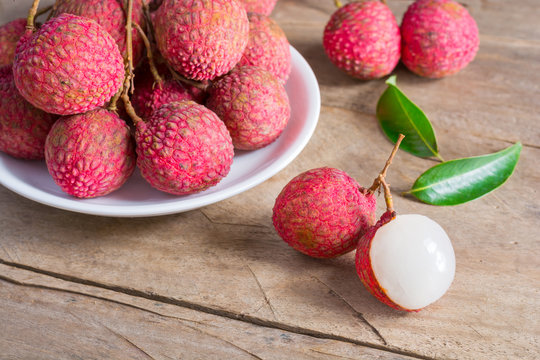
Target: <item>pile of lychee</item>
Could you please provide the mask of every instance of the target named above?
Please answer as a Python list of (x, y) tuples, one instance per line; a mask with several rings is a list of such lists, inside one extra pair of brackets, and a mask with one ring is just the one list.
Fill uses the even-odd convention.
[(40, 0), (34, 0), (27, 19), (18, 19), (0, 27), (0, 150), (14, 157), (25, 159), (45, 159), (50, 175), (63, 191), (80, 199), (106, 195), (122, 186), (137, 167), (152, 187), (174, 195), (185, 195), (202, 191), (220, 182), (230, 171), (235, 149), (253, 151), (268, 145), (278, 138), (290, 119), (290, 103), (284, 86), (291, 70), (291, 58), (287, 38), (275, 21), (268, 17), (277, 1), (222, 0), (164, 1), (132, 0), (57, 0), (45, 22), (39, 26), (35, 21)]

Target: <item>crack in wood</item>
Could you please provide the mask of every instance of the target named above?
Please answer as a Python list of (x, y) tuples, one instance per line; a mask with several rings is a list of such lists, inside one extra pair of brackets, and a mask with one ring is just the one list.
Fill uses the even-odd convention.
[(326, 352), (320, 350), (315, 348), (311, 348), (310, 351), (321, 354), (326, 355), (328, 355), (336, 358), (350, 360), (357, 360), (352, 358), (346, 357), (339, 355)]
[(246, 265), (248, 269), (254, 278), (259, 288), (263, 295), (265, 302), (269, 307), (273, 315), (274, 319), (274, 320), (278, 321), (278, 318), (276, 312), (269, 299), (258, 278), (249, 265)]
[(113, 334), (121, 339), (122, 339), (133, 347), (140, 351), (142, 353), (148, 358), (152, 360), (156, 359), (153, 357), (140, 347), (130, 340), (125, 336), (118, 332), (101, 323), (99, 323), (99, 324)]
[(211, 223), (217, 225), (239, 226), (249, 227), (253, 227), (265, 229), (269, 229), (271, 228), (265, 225), (251, 224), (234, 223), (222, 222), (218, 222), (214, 220), (209, 216), (202, 210), (198, 211)]

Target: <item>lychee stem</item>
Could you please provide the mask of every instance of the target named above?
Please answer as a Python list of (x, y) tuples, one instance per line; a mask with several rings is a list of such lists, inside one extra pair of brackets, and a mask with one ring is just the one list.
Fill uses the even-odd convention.
[(338, 9), (339, 8), (343, 6), (340, 0), (334, 0), (335, 5)]
[[(400, 144), (405, 136), (403, 134), (399, 134), (399, 136), (389, 157), (384, 167), (379, 174), (379, 175), (374, 181), (372, 185), (368, 190), (369, 191), (367, 192), (373, 194), (378, 188), (382, 183), (384, 187), (384, 180), (386, 176), (386, 173), (394, 158), (399, 148)], [(385, 196), (386, 198), (386, 194), (385, 192)]]
[(140, 35), (143, 40), (144, 44), (146, 48), (148, 61), (149, 63), (150, 70), (153, 76), (155, 81), (160, 88), (161, 88), (163, 81), (162, 77), (160, 76), (155, 64), (151, 47), (151, 45), (146, 35), (141, 27), (137, 23), (133, 23)]
[(27, 32), (31, 33), (35, 31), (35, 25), (34, 21), (36, 16), (40, 0), (34, 0), (34, 1), (29, 11), (29, 13), (27, 19), (27, 23), (26, 28)]
[(387, 209), (387, 211), (392, 212), (394, 212), (393, 205), (393, 201), (389, 185), (386, 181), (384, 177), (380, 177), (380, 183), (382, 186), (384, 190), (384, 196)]
[(168, 64), (166, 64), (173, 78), (183, 83), (189, 84), (190, 85), (201, 90), (205, 91), (211, 86), (211, 82), (210, 81), (206, 81), (200, 82), (193, 80), (187, 78), (179, 74)]
[(126, 33), (127, 53), (127, 57), (129, 85), (125, 92), (130, 91), (132, 95), (134, 91), (134, 74), (133, 57), (132, 34), (132, 24), (133, 4), (133, 0), (128, 0), (127, 4), (126, 19)]
[(49, 6), (44, 8), (38, 11), (37, 12), (35, 16), (35, 18), (36, 18), (52, 10), (53, 9), (53, 5), (51, 5)]

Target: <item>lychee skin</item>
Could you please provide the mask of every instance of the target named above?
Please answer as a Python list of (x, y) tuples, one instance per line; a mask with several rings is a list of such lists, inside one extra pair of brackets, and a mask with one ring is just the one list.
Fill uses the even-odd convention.
[[(86, 17), (96, 21), (106, 31), (111, 35), (116, 42), (120, 51), (125, 57), (127, 56), (126, 27), (126, 16), (121, 1), (115, 0), (57, 0), (54, 5), (53, 16), (56, 16), (65, 13)], [(134, 27), (132, 36), (133, 42), (133, 57), (135, 65), (140, 60), (144, 46), (142, 39), (138, 31)], [(142, 5), (142, 0), (135, 0), (133, 5), (132, 20), (143, 28), (145, 23)]]
[(143, 177), (156, 189), (176, 195), (185, 195), (203, 191), (220, 182), (229, 172), (234, 154), (231, 138), (223, 122), (211, 111), (203, 106), (192, 101), (183, 101), (168, 103), (158, 108), (146, 122), (137, 124), (136, 137), (138, 159), (137, 164)]
[(45, 112), (36, 108), (25, 100), (19, 93), (15, 86), (13, 79), (12, 65), (0, 66), (0, 150), (14, 157), (25, 159), (43, 159), (45, 139), (57, 116)]
[(23, 18), (20, 18), (0, 26), (0, 66), (9, 65), (13, 63), (14, 55), (17, 43), (22, 35), (24, 34), (27, 20)]
[(290, 109), (289, 100), (285, 88), (275, 76), (260, 67), (250, 66), (241, 66), (234, 69), (227, 75), (215, 82), (209, 90), (209, 96), (206, 103), (207, 107), (216, 113), (225, 124), (230, 133), (235, 148), (242, 150), (252, 150), (264, 147), (276, 140), (286, 126), (290, 117)]
[(68, 115), (82, 113), (95, 109), (107, 103), (120, 87), (124, 78), (124, 70), (123, 59), (113, 38), (93, 20), (69, 14), (62, 14), (47, 22), (33, 34), (23, 37), (17, 47), (13, 68), (15, 83), (22, 96), (35, 106), (47, 112), (62, 115)]
[(282, 239), (295, 249), (307, 255), (318, 258), (329, 258), (344, 254), (354, 249), (360, 238), (375, 222), (376, 199), (373, 195), (360, 187), (358, 183), (342, 170), (326, 167), (309, 170), (295, 177), (286, 185), (278, 196), (273, 209), (273, 225)]
[(402, 61), (406, 67), (418, 75), (430, 78), (439, 78), (453, 74), (464, 68), (474, 59), (479, 47), (479, 37), (477, 24), (474, 19), (463, 6), (452, 0), (418, 0), (409, 6), (403, 18), (401, 27), (402, 41)]
[(154, 14), (154, 23), (157, 45), (162, 55), (173, 68), (185, 77), (196, 80), (211, 80), (230, 71), (240, 59), (248, 41), (249, 27), (246, 11), (238, 0), (212, 0), (208, 1), (198, 0), (164, 0), (162, 4)]
[(112, 112), (104, 109), (97, 109), (86, 113), (67, 117), (61, 117), (53, 126), (47, 137), (45, 145), (45, 158), (48, 170), (56, 184), (67, 194), (80, 198), (91, 198), (106, 195), (121, 187), (133, 172), (136, 164), (134, 146), (129, 129), (125, 122)]
[(394, 16), (388, 6), (379, 1), (372, 0), (360, 2), (351, 2), (341, 7), (333, 13), (325, 28), (323, 38), (323, 47), (330, 60), (339, 68), (351, 76), (363, 80), (375, 79), (388, 75), (396, 66), (400, 57), (400, 34), (399, 27)]
[(249, 41), (242, 57), (237, 66), (248, 65), (259, 66), (269, 71), (280, 79), (284, 84), (287, 80), (291, 70), (291, 62), (290, 45), (285, 34), (276, 22), (267, 16), (255, 13), (248, 13), (249, 24), (250, 28), (249, 33)]
[(243, 4), (247, 12), (252, 12), (261, 14), (267, 16), (271, 14), (278, 0), (240, 0)]

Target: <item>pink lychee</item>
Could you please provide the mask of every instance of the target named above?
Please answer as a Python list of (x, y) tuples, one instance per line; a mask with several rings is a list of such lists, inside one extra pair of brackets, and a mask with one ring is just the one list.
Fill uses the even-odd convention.
[(230, 133), (235, 148), (243, 150), (251, 150), (263, 147), (276, 140), (286, 126), (290, 116), (290, 109), (289, 100), (285, 88), (275, 76), (260, 67), (250, 66), (241, 66), (233, 69), (230, 73), (216, 81), (209, 90), (209, 96), (206, 103), (209, 109), (215, 112), (225, 124)]
[(252, 12), (257, 13), (268, 16), (271, 14), (278, 0), (240, 0), (243, 4), (247, 12)]
[[(111, 35), (116, 42), (121, 52), (125, 57), (127, 54), (126, 29), (126, 16), (122, 5), (123, 1), (113, 0), (57, 0), (54, 5), (53, 16), (56, 16), (65, 13), (86, 17), (96, 21), (101, 27)], [(141, 57), (144, 44), (138, 31), (134, 27), (132, 39), (134, 63), (137, 63)], [(132, 20), (143, 28), (145, 23), (142, 5), (142, 0), (135, 0), (133, 6)]]
[(91, 198), (105, 195), (121, 187), (133, 172), (135, 165), (135, 154), (133, 142), (127, 124), (114, 113), (104, 109), (97, 109), (86, 113), (60, 118), (53, 126), (47, 137), (45, 145), (45, 157), (48, 170), (56, 184), (66, 193), (79, 198)]
[(25, 100), (19, 93), (13, 80), (12, 65), (0, 66), (0, 150), (14, 157), (26, 159), (42, 159), (44, 156), (44, 146), (46, 137), (57, 116), (45, 112), (36, 108)]
[(124, 70), (123, 59), (113, 38), (94, 21), (87, 18), (69, 14), (62, 14), (47, 22), (33, 34), (23, 37), (17, 47), (13, 68), (15, 83), (22, 96), (35, 106), (50, 113), (65, 115), (81, 113), (95, 109), (107, 103), (120, 87), (124, 78)]
[(234, 154), (231, 138), (223, 122), (211, 111), (203, 106), (192, 101), (183, 101), (168, 103), (155, 110), (147, 121), (137, 123), (136, 135), (137, 151), (138, 156), (137, 163), (143, 177), (155, 188), (161, 191), (177, 195), (185, 195), (199, 192), (217, 184), (229, 173)]
[(400, 31), (395, 18), (388, 6), (377, 0), (357, 1), (346, 4), (333, 13), (325, 28), (323, 38), (323, 45), (326, 53), (331, 61), (339, 68), (353, 77), (365, 80), (380, 78), (392, 72), (400, 59)]
[(17, 43), (22, 35), (24, 34), (27, 20), (23, 18), (20, 18), (0, 26), (0, 66), (12, 64)]
[(282, 239), (295, 249), (309, 256), (320, 258), (331, 258), (349, 252), (355, 248), (359, 240), (370, 227), (375, 224), (376, 199), (373, 194), (363, 188), (345, 172), (337, 169), (325, 167), (307, 171), (293, 178), (283, 189), (276, 199), (273, 211), (273, 225)]
[(418, 75), (431, 78), (438, 78), (453, 74), (465, 67), (475, 58), (479, 45), (479, 37), (477, 24), (474, 19), (462, 5), (452, 0), (418, 0), (409, 6), (403, 18), (401, 27), (402, 43), (402, 60), (405, 66)]
[(259, 66), (269, 71), (280, 79), (284, 84), (287, 80), (291, 70), (291, 61), (290, 46), (286, 35), (276, 22), (267, 16), (255, 13), (248, 13), (249, 25), (250, 27), (248, 44), (238, 65), (250, 65)]
[(162, 55), (175, 70), (185, 77), (196, 80), (211, 80), (230, 71), (240, 59), (248, 41), (249, 25), (246, 12), (242, 5), (236, 0), (202, 0), (184, 1), (164, 0), (162, 4), (154, 14), (154, 23), (157, 46)]

